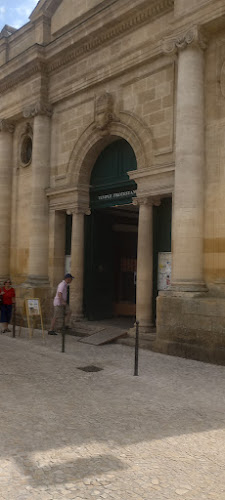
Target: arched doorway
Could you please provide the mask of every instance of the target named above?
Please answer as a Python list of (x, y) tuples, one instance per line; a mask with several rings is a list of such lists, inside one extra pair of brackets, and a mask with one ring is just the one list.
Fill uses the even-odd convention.
[(138, 223), (138, 211), (132, 204), (132, 198), (136, 196), (136, 183), (129, 179), (128, 172), (137, 169), (136, 157), (132, 148), (126, 140), (117, 138), (102, 151), (96, 161), (92, 171), (90, 183), (90, 201), (91, 215), (85, 217), (85, 239), (84, 246), (85, 250), (84, 267), (84, 314), (89, 320), (102, 319), (118, 316), (135, 316), (136, 286), (137, 243)]

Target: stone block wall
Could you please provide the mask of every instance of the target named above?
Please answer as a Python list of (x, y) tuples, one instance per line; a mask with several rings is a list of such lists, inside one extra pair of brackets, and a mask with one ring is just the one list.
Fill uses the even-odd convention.
[(91, 97), (86, 97), (83, 101), (79, 102), (79, 99), (72, 99), (69, 104), (60, 104), (55, 107), (52, 119), (52, 127), (51, 132), (52, 136), (51, 159), (51, 182), (53, 186), (56, 180), (61, 176), (66, 176), (69, 162), (70, 156), (77, 141), (82, 133), (94, 120), (94, 96)]
[(134, 81), (123, 85), (123, 107), (125, 111), (129, 111), (142, 118), (144, 122), (150, 129), (154, 140), (154, 154), (158, 155), (172, 152), (174, 143), (174, 66), (171, 64), (159, 70), (151, 72), (151, 68), (146, 69), (146, 74), (136, 79), (134, 75)]
[(225, 299), (216, 297), (201, 297), (193, 296), (185, 297), (171, 295), (168, 293), (167, 295), (163, 294), (157, 298), (157, 338), (154, 347), (155, 350), (163, 353), (185, 357), (203, 361), (216, 363), (225, 365)]
[(52, 21), (52, 25), (51, 30), (53, 35), (58, 31), (77, 19), (84, 14), (99, 4), (101, 4), (101, 0), (76, 0), (76, 2), (73, 0), (64, 0), (63, 4), (59, 7), (53, 16)]

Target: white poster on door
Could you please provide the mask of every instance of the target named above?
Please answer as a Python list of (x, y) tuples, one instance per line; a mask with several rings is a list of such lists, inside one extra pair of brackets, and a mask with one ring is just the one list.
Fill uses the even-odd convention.
[(70, 273), (71, 273), (71, 255), (66, 255), (65, 258), (65, 274)]
[(157, 287), (158, 291), (162, 290), (166, 290), (170, 287), (171, 281), (172, 260), (172, 256), (171, 252), (159, 252), (158, 255), (158, 276)]

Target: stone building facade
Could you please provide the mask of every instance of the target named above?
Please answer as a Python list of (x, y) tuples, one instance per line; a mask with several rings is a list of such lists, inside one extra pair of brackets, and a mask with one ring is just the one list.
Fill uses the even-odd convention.
[[(129, 254), (123, 269), (130, 267), (130, 273), (137, 270), (135, 307), (141, 333), (148, 335), (155, 319), (153, 303), (156, 295), (156, 334), (155, 349), (164, 352), (224, 363), (225, 359), (225, 52), (225, 0), (44, 0), (40, 0), (30, 16), (30, 22), (17, 31), (7, 25), (1, 32), (0, 45), (0, 275), (1, 280), (10, 275), (17, 287), (18, 303), (20, 307), (25, 296), (39, 296), (48, 309), (56, 286), (64, 274), (68, 217), (73, 226), (70, 236), (71, 270), (75, 277), (71, 287), (70, 300), (74, 322), (84, 316), (84, 294), (88, 295), (89, 307), (97, 292), (94, 288), (92, 298), (85, 291), (85, 268), (93, 253), (85, 254), (88, 243), (85, 226), (93, 215), (90, 191), (93, 170), (100, 160), (106, 163), (97, 167), (104, 177), (97, 197), (99, 217), (107, 216), (106, 229), (110, 220), (114, 231), (136, 234), (137, 253), (129, 253), (128, 236), (124, 238), (123, 246)], [(111, 156), (121, 146), (134, 152), (137, 166), (131, 168), (123, 152), (124, 181), (115, 178), (108, 194), (105, 176), (109, 164), (101, 155), (107, 150)], [(172, 253), (172, 277), (170, 287), (160, 292), (154, 282), (158, 250)], [(118, 270), (118, 311), (129, 311), (122, 305), (129, 283)], [(171, 230), (173, 243), (154, 247), (155, 223), (159, 234)], [(159, 215), (172, 199), (172, 227), (168, 228), (169, 218)], [(99, 264), (93, 279), (99, 284), (104, 273), (104, 264)], [(101, 249), (106, 244), (103, 235)], [(101, 223), (95, 233), (100, 234)]]

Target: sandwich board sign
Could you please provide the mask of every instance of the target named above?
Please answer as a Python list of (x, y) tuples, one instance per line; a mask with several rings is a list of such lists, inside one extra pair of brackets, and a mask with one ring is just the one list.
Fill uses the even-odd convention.
[(30, 299), (26, 299), (25, 303), (26, 307), (27, 322), (28, 324), (30, 338), (33, 334), (34, 324), (35, 319), (39, 317), (40, 319), (42, 331), (42, 335), (44, 339), (44, 336), (43, 321), (41, 308), (40, 299), (38, 298), (34, 298)]

